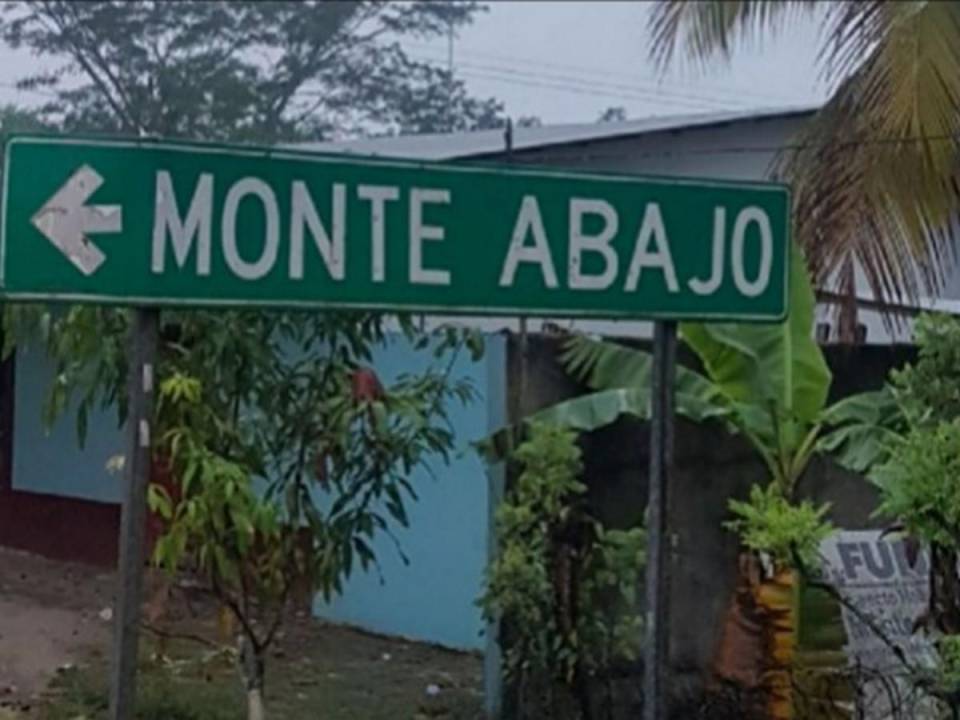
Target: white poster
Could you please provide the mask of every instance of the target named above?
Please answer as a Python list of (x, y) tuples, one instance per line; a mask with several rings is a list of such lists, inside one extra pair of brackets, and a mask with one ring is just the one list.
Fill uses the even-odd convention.
[(860, 702), (868, 720), (934, 717), (930, 708), (925, 710), (919, 693), (906, 678), (908, 670), (890, 645), (901, 648), (909, 665), (931, 667), (935, 661), (935, 650), (929, 637), (914, 631), (915, 622), (926, 611), (928, 596), (928, 555), (922, 550), (911, 567), (905, 543), (894, 536), (883, 537), (881, 531), (838, 531), (821, 544), (825, 577), (842, 595), (851, 606), (842, 605), (842, 616), (847, 638), (845, 651), (857, 685), (863, 692)]

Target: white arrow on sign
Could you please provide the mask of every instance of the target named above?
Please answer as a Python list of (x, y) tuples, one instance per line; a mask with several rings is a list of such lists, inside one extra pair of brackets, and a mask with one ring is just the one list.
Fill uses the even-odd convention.
[(103, 184), (104, 179), (88, 165), (83, 165), (69, 179), (35, 214), (31, 220), (35, 227), (46, 237), (85, 275), (92, 275), (102, 264), (106, 258), (103, 252), (85, 236), (89, 233), (109, 233), (122, 231), (122, 208), (118, 205), (85, 205), (86, 200)]

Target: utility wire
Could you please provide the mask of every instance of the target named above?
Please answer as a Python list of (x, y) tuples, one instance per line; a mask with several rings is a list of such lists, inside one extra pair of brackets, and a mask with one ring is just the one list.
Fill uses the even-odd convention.
[[(551, 62), (532, 58), (483, 52), (458, 47), (459, 54), (506, 63), (512, 68), (521, 67), (538, 67), (564, 71), (567, 77), (574, 75), (585, 76), (588, 81), (597, 77), (626, 79), (634, 84), (644, 84), (658, 91), (661, 82), (652, 76), (642, 77), (634, 74), (593, 65), (588, 66)], [(767, 93), (761, 93), (745, 88), (725, 86), (704, 88), (702, 92), (717, 95), (727, 96), (722, 100), (729, 100), (731, 95), (738, 97), (751, 97), (771, 103), (788, 103), (796, 101), (786, 96), (774, 96)], [(409, 41), (405, 43), (438, 52), (436, 46), (424, 41)]]
[(620, 90), (606, 90), (601, 87), (591, 87), (528, 79), (521, 77), (508, 77), (498, 74), (474, 70), (464, 69), (458, 72), (465, 77), (489, 80), (529, 87), (577, 94), (611, 98), (622, 100), (633, 100), (648, 103), (655, 100), (668, 105), (675, 105), (701, 111), (716, 111), (720, 109), (715, 105), (707, 105), (702, 102), (674, 99), (647, 94), (642, 94)]
[[(463, 75), (474, 71), (504, 75), (503, 81), (508, 82), (513, 78), (522, 78), (529, 82), (544, 81), (551, 83), (550, 87), (579, 88), (609, 88), (618, 92), (610, 94), (619, 97), (628, 95), (643, 100), (653, 99), (663, 101), (673, 98), (688, 104), (693, 103), (702, 108), (715, 109), (719, 106), (727, 106), (733, 101), (742, 105), (752, 104), (748, 99), (740, 98), (716, 99), (693, 94), (661, 89), (650, 90), (631, 84), (576, 78), (571, 76), (528, 71), (460, 61), (457, 65)], [(417, 59), (438, 63), (440, 59), (411, 53)]]

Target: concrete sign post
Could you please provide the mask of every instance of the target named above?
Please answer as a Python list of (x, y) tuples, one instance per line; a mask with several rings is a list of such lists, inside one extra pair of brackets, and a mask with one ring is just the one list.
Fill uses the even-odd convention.
[(0, 299), (111, 304), (137, 307), (134, 325), (127, 480), (120, 542), (121, 578), (112, 702), (114, 719), (131, 717), (142, 568), (144, 496), (148, 480), (152, 378), (158, 307), (359, 308), (397, 312), (656, 319), (654, 414), (651, 453), (646, 689), (645, 718), (662, 719), (664, 674), (668, 659), (665, 613), (669, 603), (665, 538), (672, 448), (673, 384), (677, 319), (775, 323), (788, 313), (789, 199), (786, 187), (772, 184), (582, 173), (525, 168), (365, 159), (290, 151), (139, 140), (106, 140), (20, 136), (6, 143), (0, 228)]

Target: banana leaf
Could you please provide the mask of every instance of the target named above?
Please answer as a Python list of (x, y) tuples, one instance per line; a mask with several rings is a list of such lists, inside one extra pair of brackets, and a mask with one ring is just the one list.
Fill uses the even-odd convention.
[(861, 393), (839, 401), (825, 410), (822, 416), (822, 423), (826, 428), (817, 443), (817, 450), (832, 457), (841, 466), (856, 473), (865, 474), (888, 458), (906, 430), (906, 422), (894, 393), (888, 386), (878, 391)]
[[(579, 397), (558, 403), (527, 417), (520, 423), (503, 428), (478, 444), (478, 449), (491, 461), (501, 460), (509, 456), (526, 437), (530, 426), (537, 423), (557, 425), (580, 431), (591, 431), (607, 426), (624, 415), (647, 421), (651, 416), (651, 396), (649, 386), (601, 390)], [(686, 386), (678, 386), (675, 396), (675, 407), (678, 414), (696, 422), (729, 418), (731, 409), (716, 402), (709, 383), (704, 385), (694, 380)]]
[(793, 245), (791, 261), (789, 316), (782, 324), (770, 325), (685, 323), (681, 325), (681, 337), (699, 356), (709, 377), (729, 399), (742, 405), (767, 409), (770, 431), (760, 434), (770, 453), (793, 457), (806, 440), (812, 427), (817, 424), (825, 405), (832, 377), (822, 352), (812, 335), (815, 299), (802, 253)]

